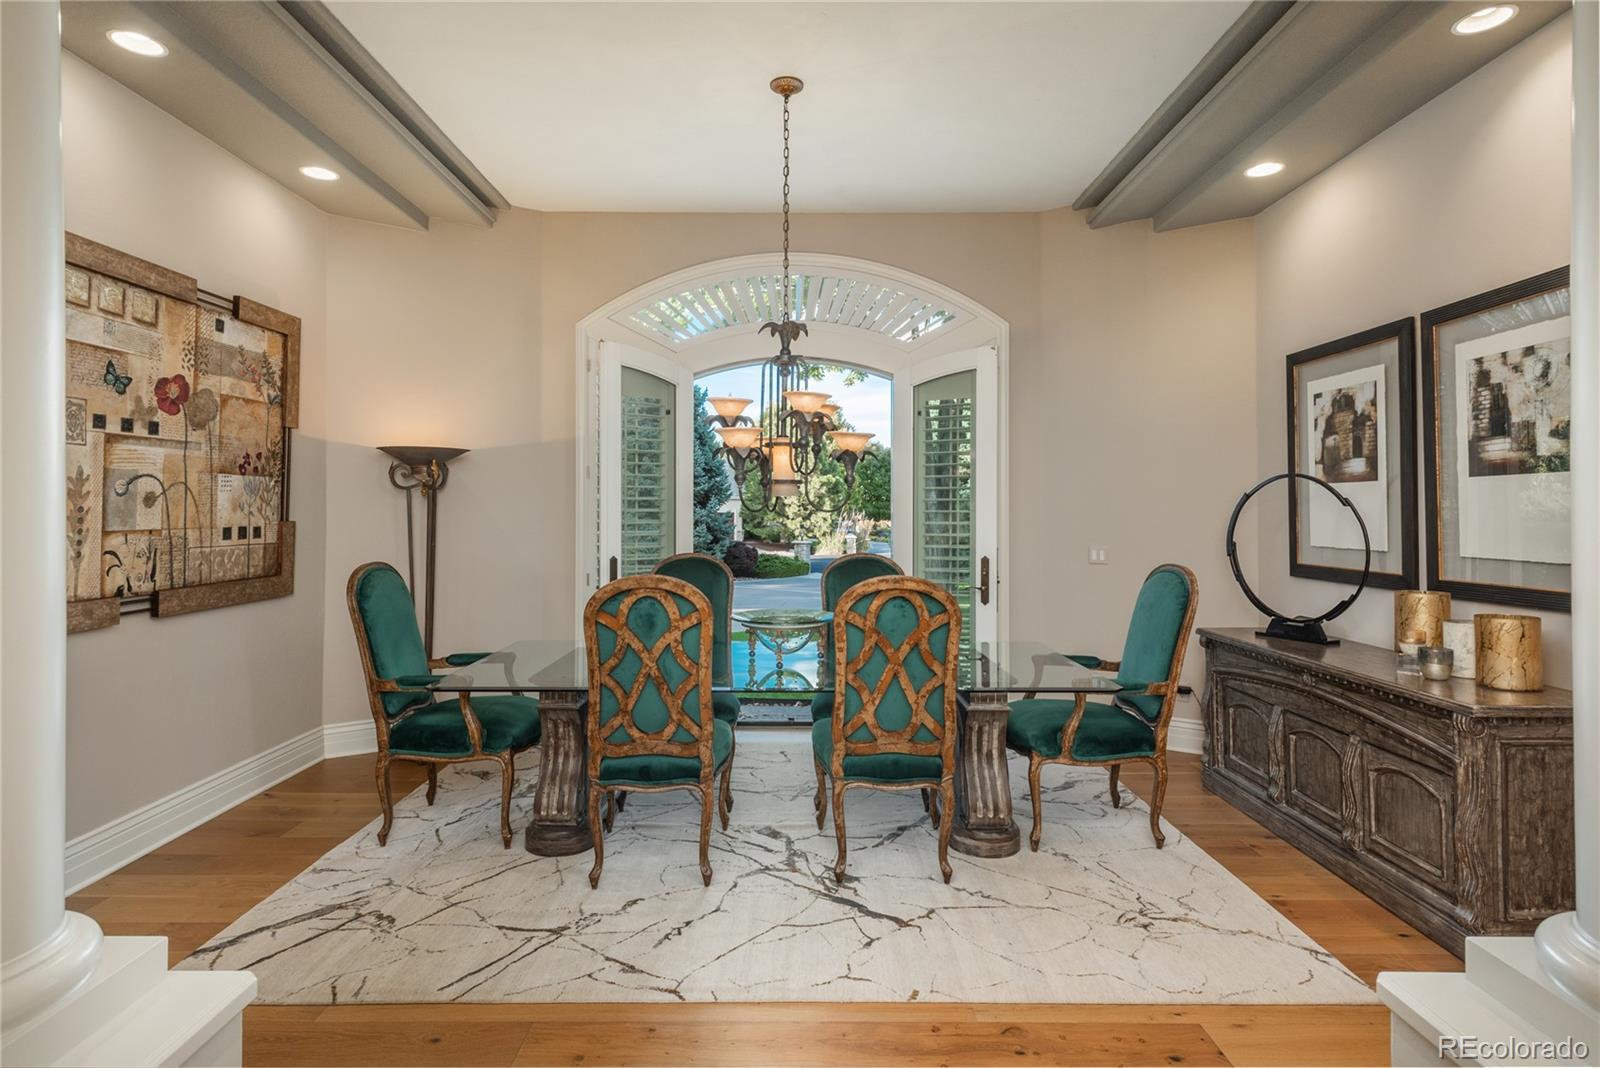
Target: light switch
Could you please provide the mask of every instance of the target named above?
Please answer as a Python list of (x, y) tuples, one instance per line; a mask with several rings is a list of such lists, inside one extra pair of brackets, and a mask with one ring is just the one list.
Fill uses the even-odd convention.
[(1096, 565), (1103, 565), (1108, 563), (1108, 549), (1104, 546), (1090, 546), (1088, 553), (1088, 563)]

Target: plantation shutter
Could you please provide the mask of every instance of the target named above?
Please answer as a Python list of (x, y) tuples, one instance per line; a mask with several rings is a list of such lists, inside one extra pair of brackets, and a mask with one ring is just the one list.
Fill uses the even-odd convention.
[(675, 384), (633, 367), (621, 368), (621, 513), (619, 578), (649, 572), (663, 558), (675, 552), (674, 480), (676, 465)]
[(977, 560), (974, 483), (977, 440), (976, 430), (977, 378), (974, 370), (964, 370), (915, 385), (913, 396), (915, 446), (914, 487), (917, 535), (914, 574), (944, 585), (959, 602), (968, 624), (963, 628), (962, 646), (969, 649), (974, 631)]

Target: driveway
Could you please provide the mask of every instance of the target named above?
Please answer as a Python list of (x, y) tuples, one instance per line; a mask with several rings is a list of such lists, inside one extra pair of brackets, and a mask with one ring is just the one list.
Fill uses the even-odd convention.
[(734, 606), (735, 610), (754, 609), (821, 609), (821, 583), (819, 574), (813, 573), (808, 575), (779, 579), (740, 579), (735, 581)]

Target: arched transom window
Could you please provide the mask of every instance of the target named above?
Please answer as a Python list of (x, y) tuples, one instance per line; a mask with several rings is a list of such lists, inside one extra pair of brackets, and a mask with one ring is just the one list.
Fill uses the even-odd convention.
[[(964, 317), (962, 309), (931, 295), (865, 278), (811, 272), (791, 274), (793, 318), (803, 322), (824, 323), (869, 331), (909, 346)], [(675, 347), (729, 328), (748, 330), (781, 316), (782, 274), (752, 272), (717, 280), (697, 280), (677, 290), (655, 295), (619, 317), (632, 327)]]

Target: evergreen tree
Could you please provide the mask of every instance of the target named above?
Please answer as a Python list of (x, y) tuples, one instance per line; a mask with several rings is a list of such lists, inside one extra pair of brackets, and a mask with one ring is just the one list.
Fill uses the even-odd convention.
[(694, 387), (693, 484), (694, 508), (694, 550), (721, 559), (733, 540), (734, 524), (732, 515), (719, 510), (734, 495), (734, 486), (727, 467), (720, 454), (721, 441), (712, 427), (706, 404), (708, 391), (699, 385)]

